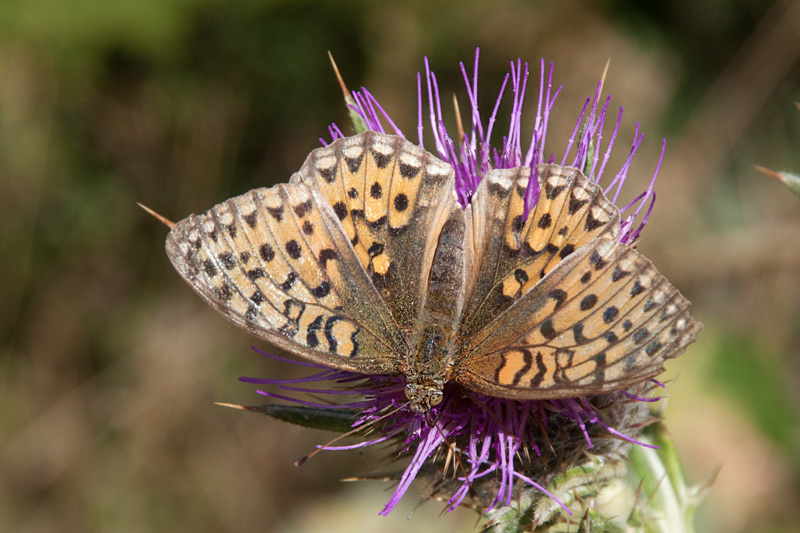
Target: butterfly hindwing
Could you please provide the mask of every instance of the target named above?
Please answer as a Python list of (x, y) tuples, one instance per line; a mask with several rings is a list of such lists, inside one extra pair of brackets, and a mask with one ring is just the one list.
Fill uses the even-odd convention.
[(561, 262), (531, 290), (488, 327), (483, 342), (473, 347), (473, 353), (463, 353), (454, 372), (457, 380), (470, 389), (494, 396), (522, 399), (560, 398), (603, 393), (632, 385), (662, 372), (664, 360), (680, 355), (695, 338), (701, 326), (688, 315), (689, 302), (657, 271), (650, 261), (630, 247), (610, 238), (600, 238), (592, 241)]

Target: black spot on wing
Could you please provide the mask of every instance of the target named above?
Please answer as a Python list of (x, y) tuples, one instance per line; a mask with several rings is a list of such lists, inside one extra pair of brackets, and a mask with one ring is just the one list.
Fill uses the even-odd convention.
[(641, 343), (644, 340), (649, 337), (650, 333), (646, 326), (641, 328), (637, 329), (634, 333), (632, 337), (633, 342), (637, 344)]
[(338, 219), (342, 220), (347, 217), (348, 211), (346, 206), (344, 202), (339, 201), (332, 206), (335, 213)]
[(526, 349), (522, 349), (524, 365), (515, 373), (512, 383), (514, 385), (518, 385), (521, 380), (527, 373), (530, 369), (533, 363), (533, 357), (530, 351)]
[(233, 291), (231, 287), (226, 283), (220, 287), (214, 290), (215, 295), (219, 301), (223, 303), (227, 303), (231, 299), (233, 295)]
[(610, 306), (604, 310), (603, 315), (603, 319), (605, 323), (610, 323), (615, 319), (618, 314), (618, 309), (614, 306)]
[(400, 212), (404, 211), (408, 208), (409, 204), (408, 198), (405, 194), (401, 193), (396, 195), (393, 201), (395, 209)]
[(318, 331), (321, 329), (322, 325), (323, 316), (319, 315), (309, 324), (307, 328), (306, 341), (306, 345), (312, 348), (316, 348), (319, 344), (319, 340), (317, 336)]
[(292, 238), (286, 243), (285, 248), (288, 254), (291, 258), (296, 260), (300, 258), (302, 249), (298, 242)]
[(662, 345), (658, 340), (653, 340), (655, 341), (650, 342), (646, 348), (645, 349), (645, 353), (650, 356), (651, 356), (655, 353), (660, 349)]
[(259, 248), (259, 254), (261, 258), (265, 262), (270, 262), (274, 259), (275, 255), (274, 250), (270, 244), (266, 243)]
[(294, 210), (297, 217), (302, 218), (311, 210), (312, 204), (311, 199), (306, 200), (306, 201), (294, 206)]
[(266, 207), (267, 211), (276, 221), (281, 222), (283, 214), (283, 209), (284, 211), (283, 205), (280, 205), (276, 207)]
[(258, 279), (262, 278), (266, 276), (266, 274), (264, 270), (260, 268), (256, 268), (246, 272), (247, 277), (250, 281), (254, 281)]
[(243, 218), (248, 226), (252, 229), (253, 228), (254, 228), (257, 222), (257, 212), (253, 212), (243, 216)]
[(557, 310), (563, 305), (566, 300), (568, 296), (567, 292), (561, 289), (554, 289), (549, 292), (547, 296), (552, 299), (556, 301), (555, 309)]
[(622, 268), (618, 265), (616, 265), (612, 274), (612, 281), (615, 282), (629, 275), (631, 273), (630, 272), (622, 270)]
[(265, 296), (260, 290), (256, 289), (252, 295), (251, 294), (250, 299), (254, 304), (259, 305), (265, 302), (266, 301), (266, 297)]
[(400, 175), (407, 179), (412, 179), (416, 177), (421, 171), (421, 167), (407, 164), (402, 162), (399, 163)]
[(560, 196), (562, 192), (566, 189), (565, 185), (554, 186), (549, 182), (545, 182), (545, 195), (548, 200), (553, 200), (559, 196)]
[(630, 291), (630, 295), (633, 297), (637, 296), (639, 294), (645, 290), (644, 286), (641, 283), (639, 279), (636, 279)]
[(297, 272), (290, 271), (287, 276), (285, 281), (279, 285), (279, 288), (284, 291), (290, 290), (298, 278)]
[(573, 215), (582, 207), (589, 201), (587, 200), (580, 200), (576, 198), (574, 192), (570, 195), (570, 199), (568, 205), (568, 211), (569, 215)]
[(548, 317), (541, 324), (539, 329), (541, 333), (546, 339), (550, 340), (556, 336), (556, 332), (553, 326), (552, 319)]
[(382, 169), (387, 167), (392, 160), (392, 154), (384, 154), (374, 150), (371, 151), (371, 152), (377, 166)]
[(363, 159), (363, 153), (355, 158), (344, 157), (347, 167), (351, 174), (357, 173), (361, 166)]
[(535, 357), (535, 361), (537, 366), (537, 371), (533, 378), (531, 378), (530, 386), (534, 388), (538, 387), (541, 384), (545, 377), (547, 372), (547, 367), (544, 363), (542, 354), (541, 352), (537, 352)]
[(603, 225), (603, 222), (593, 216), (591, 209), (587, 214), (585, 222), (585, 231), (592, 231)]
[(548, 213), (544, 213), (540, 218), (537, 224), (540, 229), (545, 229), (549, 228), (552, 222), (552, 218), (550, 214)]
[(206, 260), (202, 262), (202, 267), (207, 276), (211, 278), (215, 277), (217, 274), (217, 270), (216, 266), (212, 260)]
[(602, 258), (599, 253), (595, 249), (592, 253), (590, 257), (590, 262), (594, 267), (598, 271), (602, 269), (607, 265), (607, 261)]
[(321, 175), (325, 182), (330, 183), (334, 182), (336, 178), (335, 174), (335, 170), (334, 166), (329, 168), (319, 168), (317, 169), (320, 175)]
[(592, 308), (597, 304), (598, 298), (595, 294), (589, 294), (582, 299), (579, 305), (581, 311), (586, 311)]
[(322, 281), (317, 287), (315, 287), (310, 291), (313, 296), (317, 298), (323, 298), (329, 294), (331, 290), (330, 282), (326, 281)]
[(561, 250), (559, 254), (559, 255), (562, 259), (565, 258), (574, 252), (575, 248), (573, 244), (566, 244)]
[(323, 269), (327, 268), (328, 261), (337, 259), (337, 254), (335, 250), (328, 248), (321, 250), (319, 256), (319, 260)]
[(574, 340), (576, 344), (583, 344), (589, 340), (583, 334), (584, 325), (582, 322), (578, 322), (578, 323), (574, 325), (572, 329)]
[(232, 270), (236, 265), (236, 261), (231, 253), (224, 253), (220, 255), (219, 254), (218, 259), (223, 266), (227, 270)]

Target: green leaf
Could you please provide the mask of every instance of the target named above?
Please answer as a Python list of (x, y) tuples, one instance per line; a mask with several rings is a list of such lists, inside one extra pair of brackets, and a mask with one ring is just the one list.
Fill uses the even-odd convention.
[(227, 404), (218, 404), (225, 406), (261, 413), (276, 419), (286, 422), (305, 427), (341, 433), (345, 433), (352, 430), (352, 424), (359, 412), (355, 410), (329, 409), (295, 405), (267, 404), (256, 406), (243, 406)]

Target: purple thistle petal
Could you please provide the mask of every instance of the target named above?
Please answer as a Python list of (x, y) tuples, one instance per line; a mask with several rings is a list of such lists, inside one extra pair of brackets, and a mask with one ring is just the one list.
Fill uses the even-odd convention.
[(627, 397), (633, 400), (643, 402), (650, 403), (659, 401), (663, 398), (659, 396), (655, 397), (642, 397), (629, 392), (624, 390), (619, 391)]
[(338, 446), (320, 445), (317, 446), (318, 449), (324, 449), (328, 451), (346, 451), (356, 449), (360, 449), (391, 440), (396, 436), (402, 432), (402, 428), (373, 440), (360, 442), (355, 444)]
[[(494, 107), (489, 119), (486, 139), (485, 143), (486, 161), (489, 161), (489, 154), (491, 150), (491, 136), (502, 99), (510, 77), (510, 73), (505, 76)], [(483, 170), (488, 172), (488, 168)]]
[(591, 102), (591, 98), (587, 98), (581, 111), (575, 126), (571, 135), (567, 143), (567, 147), (562, 158), (560, 165), (565, 166), (568, 155), (575, 140), (577, 134), (583, 121), (583, 117), (584, 117), (589, 104)]
[(616, 203), (625, 181), (627, 177), (627, 173), (633, 158), (644, 138), (644, 132), (640, 137), (639, 132), (639, 124), (637, 121), (634, 135), (634, 139), (628, 156), (622, 167), (604, 192), (607, 196), (611, 189), (616, 186), (616, 191), (611, 199), (612, 203)]
[(421, 73), (417, 72), (417, 86), (418, 108), (418, 138), (420, 147), (424, 148), (423, 140), (424, 126), (423, 128), (422, 101), (421, 77)]
[(527, 483), (535, 487), (540, 491), (547, 495), (551, 499), (564, 509), (565, 512), (571, 516), (573, 514), (570, 509), (554, 495), (542, 486), (537, 483), (528, 477), (520, 473), (515, 471), (513, 474)]
[[(602, 162), (594, 180), (595, 183), (599, 183), (601, 177), (604, 171), (610, 157), (613, 146), (617, 137), (623, 113), (623, 107), (620, 107), (615, 127), (603, 158)], [(608, 100), (610, 104), (610, 96)]]
[[(388, 123), (394, 131), (395, 135), (405, 138), (404, 134), (376, 99), (366, 88), (362, 88), (366, 100), (371, 109), (377, 109)], [(373, 112), (373, 113), (377, 118), (377, 113)]]
[(330, 368), (316, 363), (305, 361), (299, 361), (291, 359), (281, 357), (261, 350), (255, 347), (251, 347), (252, 350), (262, 355), (270, 358), (274, 360), (282, 362), (291, 364), (296, 366), (312, 368), (316, 368), (324, 370), (330, 370)]

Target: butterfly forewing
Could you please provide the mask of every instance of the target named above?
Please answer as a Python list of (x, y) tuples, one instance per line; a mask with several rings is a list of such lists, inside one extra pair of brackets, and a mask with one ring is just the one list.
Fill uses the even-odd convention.
[(253, 191), (220, 204), (204, 214), (191, 216), (176, 224), (168, 236), (166, 250), (175, 268), (208, 303), (233, 322), (271, 343), (331, 367), (368, 373), (392, 373), (398, 371), (398, 349), (403, 342), (388, 310), (372, 285), (328, 202), (306, 184), (293, 183)]
[(689, 302), (653, 267), (652, 263), (630, 247), (613, 239), (601, 238), (592, 241), (561, 262), (527, 294), (521, 298), (487, 328), (488, 335), (472, 352), (459, 355), (455, 378), (469, 388), (494, 396), (522, 399), (558, 398), (603, 393), (631, 385), (662, 372), (665, 359), (680, 355), (695, 338), (700, 325), (688, 315)]
[(459, 210), (454, 189), (452, 168), (415, 145), (398, 137), (369, 132), (334, 143), (328, 147), (314, 151), (295, 178), (316, 187), (332, 206), (354, 248), (359, 260), (402, 330), (410, 337), (427, 295), (428, 277), (437, 243), (443, 225), (454, 210)]
[(597, 186), (586, 179), (577, 169), (552, 165), (539, 165), (537, 169), (540, 183), (539, 199), (527, 218), (523, 220), (524, 196), (530, 174), (530, 167), (490, 171), (481, 183), (469, 209), (470, 222), (466, 248), (474, 255), (468, 262), (466, 303), (459, 331), (466, 353), (473, 350), (469, 347), (482, 342), (490, 330), (487, 326), (518, 299), (533, 289), (552, 268), (579, 248), (594, 239), (605, 236), (614, 237), (619, 231), (619, 212), (603, 195)]

